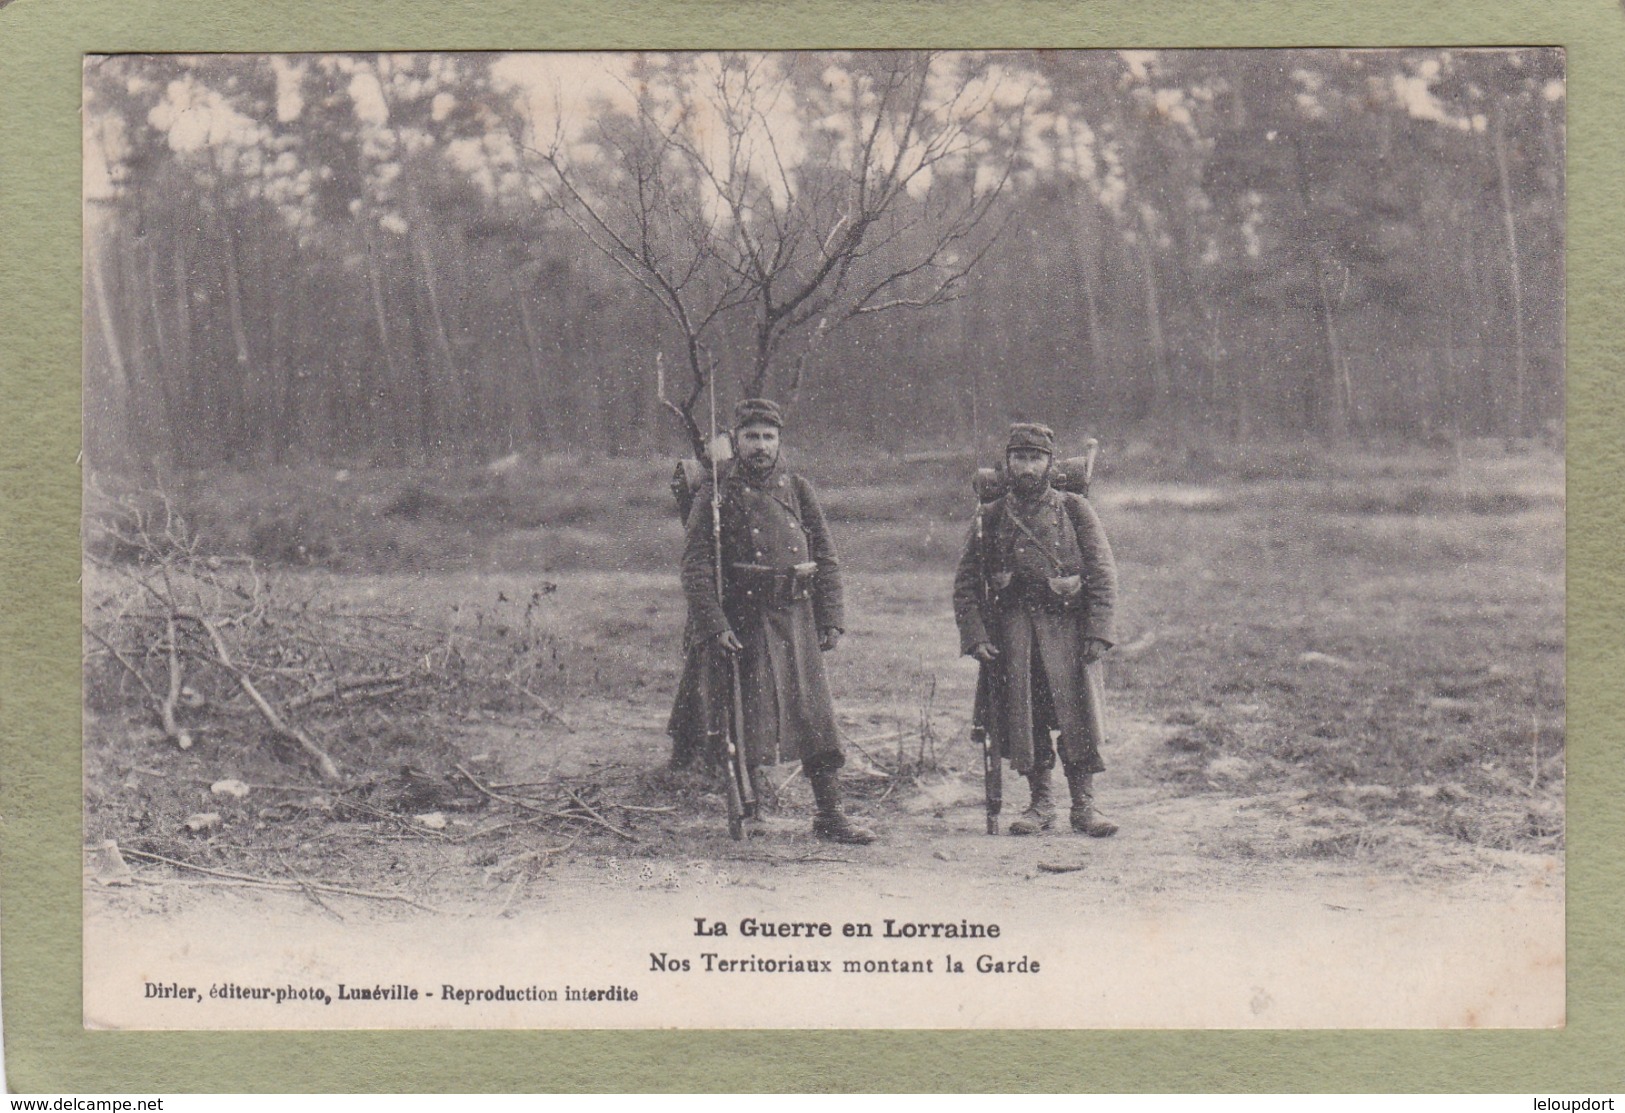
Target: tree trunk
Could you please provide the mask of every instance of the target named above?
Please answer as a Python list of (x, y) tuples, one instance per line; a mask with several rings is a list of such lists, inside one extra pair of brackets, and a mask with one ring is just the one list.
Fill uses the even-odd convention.
[[(1071, 240), (1085, 305), (1091, 361), (1089, 385), (1098, 389), (1103, 376), (1108, 374), (1108, 356), (1101, 328), (1099, 301), (1096, 291), (1101, 241), (1099, 202), (1088, 188), (1080, 184), (1073, 189), (1067, 200), (1068, 207), (1077, 214), (1071, 225), (1073, 233)], [(1071, 146), (1074, 166), (1082, 166), (1083, 158), (1074, 131)]]
[[(128, 452), (130, 459), (139, 459), (140, 440), (144, 437), (137, 401), (131, 386), (122, 342), (112, 310), (103, 269), (101, 243), (88, 244), (85, 253), (85, 272), (89, 288), (87, 298), (100, 334), (106, 356), (108, 396), (103, 400), (107, 435), (101, 444), (92, 445), (92, 451), (106, 446), (110, 455)], [(97, 397), (88, 385), (84, 396), (87, 400)], [(110, 219), (105, 226), (110, 227), (114, 224)]]
[(143, 300), (150, 319), (154, 344), (157, 355), (156, 371), (158, 375), (167, 381), (169, 376), (180, 373), (180, 364), (173, 358), (168, 341), (168, 334), (165, 328), (160, 303), (157, 264), (154, 250), (146, 253), (146, 296)]
[(509, 278), (517, 308), (528, 359), (529, 373), (526, 377), (524, 394), (527, 400), (525, 408), (527, 430), (533, 435), (538, 432), (546, 434), (545, 412), (548, 402), (546, 388), (546, 369), (542, 354), (542, 344), (532, 309), (516, 276), (510, 274)]
[(1326, 430), (1331, 438), (1339, 440), (1345, 438), (1348, 432), (1350, 412), (1352, 408), (1352, 388), (1336, 322), (1334, 310), (1328, 287), (1325, 264), (1317, 249), (1313, 263), (1316, 273), (1318, 314), (1321, 320), (1323, 340), (1326, 348), (1328, 363)]
[(1155, 256), (1149, 235), (1142, 222), (1140, 244), (1142, 291), (1151, 347), (1153, 380), (1152, 419), (1154, 424), (1169, 424), (1171, 416), (1168, 412), (1171, 399), (1170, 383), (1159, 293), (1155, 270)]
[(226, 303), (227, 327), (236, 374), (221, 359), (211, 368), (217, 379), (216, 403), (212, 416), (216, 426), (218, 444), (223, 460), (232, 461), (252, 445), (254, 422), (248, 414), (251, 384), (248, 380), (250, 354), (242, 315), (241, 294), (236, 257), (236, 235), (228, 220), (217, 212), (212, 221), (218, 258), (218, 280)]
[[(273, 466), (280, 466), (292, 449), (296, 431), (303, 426), (298, 410), (298, 400), (295, 395), (295, 374), (283, 351), (284, 322), (287, 300), (286, 296), (270, 298), (269, 334), (265, 361), (267, 373), (272, 376), (274, 386), (279, 388), (280, 397), (272, 412), (263, 416), (268, 432), (269, 450)], [(329, 417), (334, 407), (342, 405), (343, 393), (337, 381), (324, 384)]]
[(1494, 112), (1490, 131), (1498, 181), (1501, 216), (1507, 244), (1507, 259), (1514, 341), (1514, 370), (1512, 411), (1509, 430), (1513, 435), (1522, 436), (1526, 431), (1526, 397), (1527, 359), (1522, 306), (1522, 283), (1516, 223), (1509, 182), (1504, 130), (1504, 113), (1499, 109)]
[[(1320, 342), (1324, 352), (1325, 363), (1320, 380), (1321, 388), (1318, 393), (1324, 404), (1324, 412), (1312, 416), (1311, 427), (1318, 423), (1329, 436), (1340, 439), (1347, 434), (1347, 415), (1345, 403), (1345, 372), (1341, 365), (1339, 340), (1326, 281), (1326, 252), (1318, 224), (1313, 216), (1311, 191), (1307, 164), (1301, 136), (1290, 135), (1294, 158), (1300, 218), (1306, 258), (1313, 269), (1316, 285), (1316, 315)], [(1308, 397), (1312, 400), (1317, 392), (1311, 390)]]
[(239, 367), (246, 369), (250, 363), (250, 351), (243, 316), (237, 256), (237, 235), (228, 222), (220, 221), (220, 227), (224, 242), (222, 253), (225, 269), (224, 283), (227, 297), (232, 338), (235, 346), (235, 358)]
[(1466, 287), (1466, 325), (1461, 342), (1467, 357), (1465, 369), (1458, 366), (1453, 396), (1455, 429), (1459, 432), (1478, 429), (1481, 418), (1481, 409), (1485, 398), (1492, 395), (1493, 383), (1486, 381), (1484, 369), (1484, 326), (1491, 316), (1492, 307), (1488, 305), (1479, 267), (1477, 241), (1471, 212), (1461, 220), (1461, 241), (1462, 264)]
[[(141, 396), (142, 424), (130, 431), (140, 443), (143, 458), (158, 457), (165, 461), (186, 461), (207, 428), (193, 428), (190, 437), (182, 437), (181, 426), (199, 424), (184, 421), (174, 384), (164, 368), (153, 360), (146, 329), (141, 326), (145, 315), (142, 276), (136, 260), (137, 247), (132, 243), (125, 243), (120, 249), (121, 272), (118, 304), (123, 307), (128, 341), (126, 352), (129, 360), (132, 394)], [(199, 401), (191, 392), (185, 392), (195, 416)], [(157, 436), (147, 429), (150, 424), (161, 431)]]
[[(374, 321), (378, 336), (378, 345), (383, 357), (387, 379), (385, 386), (367, 397), (366, 402), (369, 412), (375, 411), (379, 398), (387, 401), (406, 386), (405, 379), (397, 360), (394, 341), (389, 324), (389, 317), (374, 230), (368, 226), (363, 232), (367, 256), (367, 276)], [(391, 432), (390, 441), (395, 451), (404, 453), (407, 440), (402, 424), (406, 407), (399, 405), (390, 405), (388, 413), (384, 417)]]
[(765, 330), (759, 329), (752, 357), (750, 376), (742, 382), (745, 397), (764, 397), (770, 392), (771, 372), (772, 340)]
[(177, 238), (172, 255), (177, 327), (176, 345), (179, 364), (189, 375), (192, 362), (192, 323), (190, 297), (191, 290), (184, 244)]
[(969, 442), (974, 453), (979, 457), (983, 448), (983, 400), (981, 376), (982, 361), (972, 349), (974, 301), (967, 299), (958, 305), (959, 331), (958, 351), (964, 363), (969, 366)]
[(112, 312), (102, 266), (102, 253), (99, 246), (92, 246), (85, 252), (86, 268), (93, 294), (92, 300), (95, 313), (109, 362), (109, 368), (115, 388), (124, 393), (128, 391), (128, 375), (123, 348)]
[(435, 260), (423, 228), (421, 213), (415, 211), (408, 238), (420, 269), (420, 274), (433, 329), (431, 337), (449, 382), (455, 382), (458, 370), (446, 327), (439, 294)]
[[(1084, 303), (1091, 361), (1086, 383), (1081, 385), (1097, 387), (1101, 379), (1108, 371), (1108, 357), (1101, 329), (1100, 312), (1096, 288), (1096, 272), (1099, 245), (1098, 226), (1094, 219), (1081, 217), (1073, 223), (1074, 234), (1072, 240)], [(1081, 206), (1090, 202), (1080, 197), (1077, 203)]]
[(422, 341), (422, 315), (414, 313), (411, 318), (411, 343), (409, 347), (409, 357), (416, 372), (417, 418), (416, 427), (417, 463), (427, 463), (432, 457), (436, 436), (441, 424), (441, 414), (437, 399), (432, 366)]

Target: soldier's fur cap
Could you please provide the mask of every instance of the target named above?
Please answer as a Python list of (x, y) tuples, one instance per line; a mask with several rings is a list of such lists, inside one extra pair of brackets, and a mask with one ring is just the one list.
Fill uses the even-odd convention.
[(1006, 453), (1018, 449), (1029, 449), (1038, 450), (1053, 456), (1055, 451), (1053, 431), (1049, 426), (1033, 423), (1013, 423), (1010, 427), (1006, 449)]
[(761, 398), (748, 398), (740, 400), (736, 405), (734, 412), (734, 428), (738, 429), (753, 423), (766, 423), (782, 429), (783, 421), (781, 410), (778, 404), (772, 400)]

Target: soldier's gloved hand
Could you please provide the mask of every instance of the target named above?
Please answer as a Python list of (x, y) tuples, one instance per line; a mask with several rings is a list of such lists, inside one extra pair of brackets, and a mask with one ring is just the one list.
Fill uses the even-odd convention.
[(718, 643), (723, 650), (731, 654), (742, 652), (744, 646), (732, 629), (726, 629), (716, 636)]
[(1097, 662), (1110, 647), (1110, 643), (1098, 638), (1086, 638), (1082, 649), (1084, 664), (1092, 664)]
[(819, 647), (822, 652), (829, 652), (835, 650), (842, 634), (842, 629), (835, 627), (826, 627), (821, 629), (819, 639)]
[(981, 642), (971, 647), (970, 654), (983, 664), (991, 664), (999, 655), (999, 649), (990, 642)]

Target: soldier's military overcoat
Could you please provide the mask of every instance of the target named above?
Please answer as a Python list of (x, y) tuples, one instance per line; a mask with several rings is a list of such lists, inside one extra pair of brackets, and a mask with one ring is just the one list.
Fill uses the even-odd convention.
[(1029, 500), (1010, 494), (980, 506), (956, 572), (953, 602), (963, 653), (980, 643), (991, 643), (1001, 651), (978, 687), (978, 718), (1018, 772), (1026, 773), (1054, 762), (1048, 731), (1061, 730), (1061, 760), (1088, 773), (1105, 769), (1098, 750), (1105, 736), (1099, 663), (1086, 664), (1083, 658), (1085, 639), (1113, 642), (1117, 571), (1110, 547), (1095, 511), (1083, 497), (1048, 486)]
[[(738, 657), (744, 715), (744, 746), (751, 765), (817, 757), (826, 762), (838, 761), (841, 751), (828, 682), (819, 645), (819, 630), (844, 627), (843, 591), (838, 556), (811, 482), (781, 467), (759, 476), (741, 467), (725, 468), (720, 483), (723, 562), (723, 599), (717, 599), (711, 486), (702, 484), (688, 514), (681, 578), (689, 613), (687, 639), (705, 652), (714, 677), (718, 660), (717, 635), (731, 627), (745, 647)], [(707, 713), (696, 705), (689, 722)], [(681, 696), (672, 727), (682, 715)]]

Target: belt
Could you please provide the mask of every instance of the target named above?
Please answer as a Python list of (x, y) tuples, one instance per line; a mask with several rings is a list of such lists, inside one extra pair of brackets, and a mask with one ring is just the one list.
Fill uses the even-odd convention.
[(1072, 582), (1076, 577), (1037, 578), (1025, 575), (1015, 575), (1002, 585), (998, 581), (1003, 577), (996, 577), (992, 586), (996, 602), (1005, 605), (1024, 604), (1055, 612), (1075, 610), (1082, 606), (1083, 600), (1077, 584)]
[(816, 562), (804, 562), (788, 567), (777, 567), (748, 563), (731, 564), (736, 584), (751, 601), (770, 606), (785, 606), (809, 598), (817, 567)]

